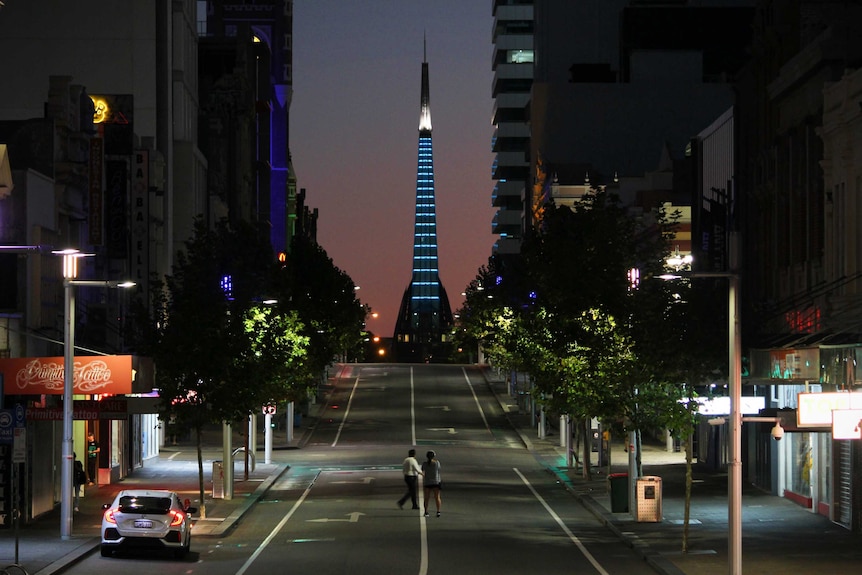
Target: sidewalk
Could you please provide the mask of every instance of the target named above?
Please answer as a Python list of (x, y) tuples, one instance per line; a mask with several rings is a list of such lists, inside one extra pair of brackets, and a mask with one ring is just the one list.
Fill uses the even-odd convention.
[[(60, 538), (60, 515), (59, 508), (20, 528), (16, 537), (15, 529), (0, 530), (0, 570), (16, 562), (16, 540), (18, 563), (31, 575), (53, 575), (99, 549), (102, 505), (110, 503), (119, 490), (139, 488), (169, 489), (178, 492), (182, 498), (190, 498), (198, 508), (199, 493), (197, 453), (195, 446), (187, 442), (175, 446), (164, 446), (159, 456), (146, 460), (143, 465), (118, 483), (101, 486), (97, 485), (86, 487), (79, 504), (79, 511), (73, 515), (72, 536), (66, 540)], [(213, 439), (205, 437), (203, 451), (205, 487), (206, 519), (195, 519), (192, 548), (197, 537), (218, 537), (224, 535), (263, 494), (270, 485), (289, 469), (288, 464), (278, 461), (278, 454), (295, 447), (303, 438), (296, 439), (292, 445), (275, 445), (273, 451), (273, 463), (257, 463), (246, 478), (242, 453), (236, 455), (233, 499), (212, 499), (212, 462), (223, 459), (222, 451)], [(258, 457), (263, 461), (263, 453), (259, 452)]]
[[(712, 473), (693, 466), (688, 545), (688, 553), (682, 554), (686, 462), (682, 453), (668, 453), (663, 445), (645, 445), (642, 450), (643, 475), (661, 477), (662, 522), (636, 522), (630, 513), (612, 513), (606, 470), (593, 468), (593, 479), (587, 482), (579, 473), (565, 468), (565, 450), (559, 446), (559, 435), (539, 440), (527, 414), (519, 413), (514, 401), (509, 401), (504, 381), (497, 379), (489, 369), (485, 376), (524, 441), (542, 463), (603, 523), (640, 554), (658, 573), (666, 575), (724, 575), (728, 574), (728, 473)], [(748, 575), (811, 575), (858, 572), (862, 563), (862, 547), (859, 536), (786, 499), (770, 495), (750, 485), (744, 485), (742, 501), (742, 572)], [(627, 455), (622, 444), (614, 444), (611, 455), (611, 473), (627, 473)]]

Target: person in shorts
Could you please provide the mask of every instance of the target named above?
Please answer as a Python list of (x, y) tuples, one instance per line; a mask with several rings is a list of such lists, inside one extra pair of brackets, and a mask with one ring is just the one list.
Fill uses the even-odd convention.
[(432, 493), (436, 504), (436, 516), (441, 517), (441, 491), (442, 485), (440, 469), (442, 468), (434, 450), (426, 452), (426, 460), (422, 463), (421, 468), (424, 479), (424, 501), (425, 517), (429, 517), (429, 501)]

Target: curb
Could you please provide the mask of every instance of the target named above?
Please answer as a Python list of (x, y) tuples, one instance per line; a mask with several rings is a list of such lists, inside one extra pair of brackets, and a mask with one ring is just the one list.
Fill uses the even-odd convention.
[(71, 552), (62, 557), (36, 572), (32, 575), (53, 575), (60, 572), (82, 560), (84, 558), (97, 550), (101, 541), (99, 537), (93, 537), (82, 541), (81, 545)]
[(566, 489), (576, 497), (586, 509), (592, 513), (602, 524), (618, 536), (620, 540), (636, 552), (654, 569), (662, 575), (687, 575), (682, 571), (669, 560), (660, 554), (651, 550), (648, 545), (636, 537), (622, 531), (614, 516), (609, 512), (591, 496), (578, 493), (566, 484)]
[[(579, 493), (573, 487), (568, 476), (551, 466), (545, 465), (546, 469), (557, 477), (559, 483), (607, 528), (617, 536), (621, 541), (640, 555), (646, 563), (661, 575), (687, 575), (669, 560), (660, 554), (651, 550), (647, 544), (642, 542), (636, 537), (622, 531), (614, 516), (591, 496)], [(531, 441), (511, 419), (507, 411), (505, 416), (515, 430), (528, 451), (535, 453), (534, 447)], [(488, 368), (481, 370), (486, 383), (499, 404), (503, 405), (488, 375)]]
[(207, 532), (199, 533), (198, 537), (213, 537), (221, 536), (233, 527), (242, 517), (285, 472), (290, 469), (290, 465), (285, 463), (281, 463), (274, 472), (269, 475), (243, 502), (238, 508), (234, 510), (217, 526)]

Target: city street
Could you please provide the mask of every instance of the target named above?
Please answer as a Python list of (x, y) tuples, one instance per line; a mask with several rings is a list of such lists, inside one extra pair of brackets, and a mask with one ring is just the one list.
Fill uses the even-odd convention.
[[(228, 535), (194, 537), (190, 556), (183, 562), (148, 552), (105, 559), (93, 553), (67, 571), (71, 573), (179, 573), (231, 574), (281, 572), (326, 574), (373, 573), (471, 575), (491, 570), (505, 574), (524, 574), (541, 564), (543, 573), (596, 573), (612, 575), (651, 572), (641, 556), (623, 544), (550, 475), (518, 439), (478, 369), (435, 365), (377, 365), (354, 367), (339, 378), (320, 419), (303, 449), (276, 452), (290, 467)], [(421, 462), (427, 450), (434, 450), (441, 463), (443, 487), (441, 516), (437, 518), (433, 501), (429, 518), (407, 505), (400, 510), (395, 501), (406, 491), (399, 464), (414, 442)]]

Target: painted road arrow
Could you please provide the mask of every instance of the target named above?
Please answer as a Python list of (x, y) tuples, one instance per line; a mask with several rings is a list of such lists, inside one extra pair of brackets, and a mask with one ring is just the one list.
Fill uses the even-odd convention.
[(333, 522), (345, 522), (354, 523), (358, 522), (360, 516), (364, 515), (364, 513), (358, 512), (354, 512), (348, 515), (349, 519), (334, 519), (326, 518), (307, 520), (309, 522), (320, 522), (324, 523)]
[(373, 482), (375, 478), (373, 477), (366, 477), (362, 479), (357, 481), (336, 481), (330, 482), (333, 484), (369, 484)]
[(450, 411), (450, 410), (449, 406), (445, 405), (441, 406), (429, 406), (425, 408), (428, 409), (439, 409), (443, 411)]
[(457, 433), (454, 428), (450, 427), (448, 428), (430, 428), (427, 430), (432, 431), (445, 431), (449, 434), (457, 434)]

